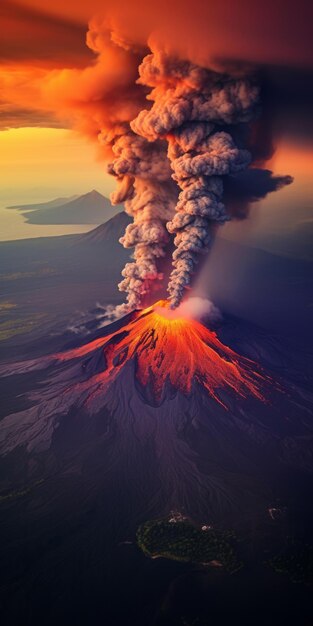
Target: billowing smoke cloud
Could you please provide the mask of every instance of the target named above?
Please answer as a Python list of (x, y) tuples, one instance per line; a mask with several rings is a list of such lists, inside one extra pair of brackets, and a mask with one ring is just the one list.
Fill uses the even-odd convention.
[(234, 176), (228, 176), (225, 181), (224, 188), (224, 200), (231, 218), (240, 219), (246, 219), (249, 215), (251, 203), (255, 202), (266, 197), (270, 193), (279, 190), (293, 182), (293, 177), (288, 175), (280, 176), (274, 176), (270, 170), (256, 168), (252, 168)]
[[(74, 127), (98, 143), (100, 156), (110, 162), (109, 171), (117, 180), (117, 190), (112, 197), (113, 203), (124, 202), (126, 211), (134, 219), (121, 240), (125, 247), (134, 249), (133, 261), (125, 266), (120, 289), (127, 292), (127, 301), (119, 313), (145, 305), (146, 296), (162, 281), (162, 258), (174, 239), (173, 271), (169, 283), (169, 292), (173, 307), (177, 306), (189, 284), (199, 258), (211, 246), (216, 228), (240, 210), (231, 211), (224, 192), (229, 177), (244, 171), (252, 158), (268, 155), (271, 141), (266, 140), (266, 150), (247, 150), (242, 129), (255, 115), (259, 96), (257, 83), (249, 75), (250, 64), (285, 63), (297, 59), (298, 64), (307, 54), (309, 39), (306, 35), (308, 20), (304, 20), (304, 33), (294, 45), (284, 31), (280, 9), (272, 4), (269, 10), (271, 15), (264, 28), (264, 20), (251, 18), (260, 11), (262, 19), (265, 9), (257, 3), (254, 13), (245, 9), (219, 1), (213, 5), (196, 1), (195, 10), (190, 11), (190, 3), (175, 0), (170, 10), (165, 0), (155, 4), (121, 0), (107, 1), (104, 15), (95, 15), (90, 22), (86, 42), (91, 52), (76, 65), (70, 63), (60, 71), (58, 63), (50, 63), (44, 68), (31, 65), (18, 72), (7, 71), (0, 81), (2, 87), (4, 82), (5, 102), (16, 106), (15, 118), (26, 115), (36, 105), (38, 111), (33, 112), (35, 124), (45, 123), (47, 118), (53, 119), (53, 123)], [(260, 33), (260, 27), (271, 30), (271, 55)], [(91, 0), (86, 17), (102, 6), (101, 0)], [(82, 67), (92, 53), (96, 54), (94, 63)], [(262, 128), (255, 142), (259, 145), (264, 133)], [(147, 97), (152, 106), (147, 108)], [(296, 10), (293, 23), (299, 14)]]
[[(88, 46), (99, 55), (96, 65), (76, 74), (70, 71), (51, 77), (45, 86), (46, 93), (54, 100), (63, 98), (62, 112), (75, 113), (75, 125), (98, 142), (102, 156), (111, 160), (107, 171), (117, 179), (117, 189), (110, 198), (114, 204), (124, 202), (126, 211), (133, 219), (120, 241), (127, 248), (133, 248), (133, 261), (126, 264), (119, 288), (127, 293), (126, 303), (117, 309), (119, 314), (141, 307), (163, 278), (160, 263), (168, 245), (174, 239), (173, 270), (168, 287), (172, 306), (177, 307), (190, 281), (200, 254), (205, 253), (212, 243), (215, 228), (229, 219), (223, 201), (223, 177), (243, 170), (250, 162), (250, 153), (237, 144), (230, 129), (252, 119), (258, 100), (258, 86), (242, 73), (235, 76), (210, 70), (157, 49), (151, 54), (146, 54), (147, 46), (133, 42), (119, 31), (94, 18), (91, 24), (87, 39)], [(153, 104), (146, 110), (146, 96)]]
[(177, 195), (176, 187), (170, 176), (171, 172), (164, 142), (158, 140), (151, 144), (125, 126), (113, 140), (112, 149), (115, 158), (108, 166), (109, 173), (115, 176), (118, 182), (118, 188), (111, 196), (112, 204), (118, 204), (124, 202), (126, 212), (133, 218), (133, 223), (127, 226), (124, 236), (119, 240), (125, 248), (134, 248), (133, 262), (127, 263), (122, 273), (124, 279), (119, 285), (119, 290), (127, 292), (127, 304), (117, 308), (118, 312), (122, 313), (140, 307), (145, 297), (154, 287), (155, 281), (162, 281), (163, 275), (158, 269), (157, 260), (165, 255), (165, 248), (169, 240), (169, 234), (166, 228), (166, 222), (173, 216)]
[(178, 319), (180, 318), (200, 321), (204, 320), (213, 322), (217, 322), (221, 317), (220, 311), (218, 309), (209, 299), (197, 296), (193, 296), (185, 300), (173, 311), (172, 309), (161, 307), (155, 307), (155, 311), (164, 317), (171, 319)]
[(190, 285), (191, 278), (200, 255), (206, 252), (210, 246), (215, 227), (229, 219), (223, 201), (223, 176), (240, 172), (250, 164), (251, 156), (247, 150), (237, 146), (230, 132), (226, 132), (232, 125), (249, 121), (253, 118), (260, 94), (257, 85), (250, 79), (217, 73), (195, 65), (187, 61), (180, 61), (158, 51), (145, 57), (139, 69), (140, 77), (138, 82), (152, 88), (148, 98), (154, 102), (151, 108), (141, 111), (131, 125), (132, 130), (152, 142), (165, 138), (168, 143), (168, 155), (173, 172), (172, 177), (178, 184), (180, 191), (175, 216), (167, 224), (168, 231), (175, 236), (174, 242), (176, 247), (173, 257), (173, 268), (168, 287), (172, 308), (178, 307), (186, 288)]

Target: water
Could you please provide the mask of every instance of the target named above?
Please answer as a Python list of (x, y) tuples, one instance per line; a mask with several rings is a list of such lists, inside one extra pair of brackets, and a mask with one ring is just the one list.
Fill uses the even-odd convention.
[(3, 206), (0, 209), (0, 241), (7, 241), (21, 239), (35, 238), (53, 236), (59, 236), (69, 234), (83, 233), (95, 228), (95, 224), (43, 225), (39, 225), (27, 223), (21, 212), (15, 209), (8, 209)]

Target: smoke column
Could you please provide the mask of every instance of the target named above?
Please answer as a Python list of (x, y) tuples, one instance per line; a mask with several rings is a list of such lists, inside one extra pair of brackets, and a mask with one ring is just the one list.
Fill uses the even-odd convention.
[(76, 128), (98, 142), (101, 156), (110, 162), (107, 170), (117, 179), (117, 189), (111, 197), (113, 204), (124, 202), (126, 211), (134, 220), (120, 240), (125, 247), (134, 249), (132, 262), (126, 264), (119, 288), (127, 293), (126, 303), (117, 309), (119, 314), (150, 304), (147, 300), (163, 279), (160, 260), (165, 256), (168, 244), (174, 241), (173, 268), (168, 287), (172, 308), (177, 307), (190, 283), (200, 255), (205, 253), (211, 245), (216, 228), (229, 219), (224, 204), (223, 178), (245, 169), (251, 161), (250, 153), (245, 149), (242, 132), (237, 132), (239, 127), (253, 118), (258, 101), (258, 88), (253, 80), (237, 70), (226, 73), (217, 66), (209, 55), (202, 61), (207, 67), (198, 64), (192, 50), (187, 47), (186, 52), (194, 60), (178, 58), (168, 44), (159, 40), (155, 32), (134, 39), (128, 28), (119, 28), (116, 21), (99, 17), (90, 22), (87, 43), (97, 56), (96, 63), (79, 72), (68, 70), (50, 76), (45, 83), (45, 96), (50, 105), (57, 103), (61, 115), (69, 117)]
[(215, 227), (229, 219), (223, 201), (223, 176), (236, 173), (246, 168), (252, 159), (247, 150), (237, 146), (231, 133), (232, 125), (250, 121), (254, 116), (259, 94), (258, 88), (251, 79), (213, 72), (190, 63), (169, 57), (160, 51), (145, 56), (139, 68), (140, 77), (137, 83), (153, 88), (148, 97), (153, 103), (150, 109), (142, 110), (130, 124), (133, 131), (153, 143), (165, 138), (168, 143), (168, 156), (173, 172), (172, 177), (180, 189), (175, 215), (167, 224), (167, 230), (175, 236), (174, 242), (176, 247), (173, 256), (173, 268), (168, 287), (172, 307), (176, 308), (181, 301), (185, 289), (189, 284), (200, 255), (209, 249)]
[(237, 72), (224, 73), (203, 67), (191, 61), (177, 58), (170, 52), (165, 54), (163, 45), (149, 39), (138, 44), (100, 18), (92, 20), (86, 43), (97, 55), (96, 64), (79, 72), (67, 70), (56, 75), (52, 73), (45, 85), (46, 98), (52, 103), (61, 102), (62, 115), (70, 116), (75, 127), (99, 142), (100, 154), (109, 162), (108, 171), (117, 179), (117, 189), (111, 197), (113, 204), (124, 202), (126, 212), (134, 219), (121, 239), (123, 246), (134, 249), (132, 262), (126, 264), (119, 288), (127, 293), (126, 303), (116, 313), (121, 314), (148, 304), (146, 296), (153, 292), (163, 278), (160, 268), (160, 259), (165, 256), (168, 243), (174, 241), (173, 268), (168, 287), (172, 308), (177, 307), (189, 285), (200, 255), (209, 249), (217, 226), (229, 219), (223, 201), (223, 177), (247, 168), (251, 158), (238, 131), (238, 126), (252, 119), (258, 102), (258, 89), (253, 80)]
[(117, 313), (121, 314), (140, 307), (146, 294), (150, 293), (154, 286), (155, 281), (162, 280), (163, 274), (157, 269), (157, 260), (165, 255), (165, 248), (169, 240), (169, 235), (165, 224), (173, 215), (177, 197), (176, 185), (171, 179), (171, 171), (166, 152), (166, 143), (158, 140), (152, 143), (131, 131), (126, 124), (114, 137), (112, 143), (112, 151), (115, 157), (108, 167), (108, 172), (116, 177), (118, 184), (118, 188), (111, 196), (112, 204), (118, 204), (124, 201), (125, 210), (133, 219), (133, 223), (127, 226), (124, 236), (119, 240), (125, 248), (134, 248), (133, 262), (127, 263), (122, 273), (124, 278), (119, 285), (119, 290), (127, 292), (127, 303), (117, 308)]
[[(18, 128), (27, 114), (35, 125), (46, 119), (63, 128), (72, 127), (97, 143), (99, 156), (111, 163), (109, 170), (118, 180), (118, 190), (113, 196), (113, 201), (123, 201), (134, 222), (122, 240), (125, 246), (134, 248), (133, 262), (125, 267), (120, 288), (128, 293), (125, 309), (138, 308), (161, 279), (160, 260), (166, 251), (167, 242), (175, 239), (174, 265), (169, 287), (172, 306), (177, 306), (190, 281), (200, 255), (212, 245), (215, 229), (228, 219), (223, 201), (234, 217), (246, 217), (249, 197), (243, 198), (236, 174), (247, 166), (250, 159), (240, 127), (253, 118), (258, 102), (258, 88), (246, 69), (254, 67), (265, 87), (265, 112), (258, 131), (251, 135), (249, 141), (254, 159), (268, 160), (272, 146), (271, 136), (280, 133), (282, 111), (285, 126), (290, 114), (283, 105), (282, 97), (297, 94), (297, 102), (302, 100), (294, 69), (312, 67), (311, 8), (286, 7), (282, 0), (272, 3), (233, 3), (223, 0), (208, 2), (196, 0), (191, 12), (189, 2), (182, 0), (151, 2), (116, 0), (91, 0), (86, 7), (86, 15), (96, 11), (90, 21), (85, 42), (94, 55), (92, 63), (62, 66), (57, 45), (57, 65), (21, 66), (22, 71), (12, 71), (11, 63), (5, 62), (1, 87), (4, 93), (4, 116), (11, 109), (9, 127), (13, 118)], [(236, 213), (228, 201), (235, 187)], [(271, 172), (263, 182), (270, 192), (280, 187), (269, 188)], [(280, 67), (286, 68), (287, 74), (282, 77)], [(291, 19), (282, 19), (288, 10)], [(254, 189), (247, 195), (255, 199)]]

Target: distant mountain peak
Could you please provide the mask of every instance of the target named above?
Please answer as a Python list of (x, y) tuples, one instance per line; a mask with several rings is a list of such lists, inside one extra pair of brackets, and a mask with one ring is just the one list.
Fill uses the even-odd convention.
[(82, 198), (102, 198), (106, 200), (108, 199), (102, 194), (95, 189), (92, 189), (92, 190), (80, 196)]
[(113, 241), (118, 242), (119, 238), (123, 235), (126, 227), (131, 221), (131, 219), (123, 210), (102, 224), (88, 232), (78, 236), (77, 244), (101, 243), (109, 241)]
[(52, 201), (35, 205), (25, 205), (18, 207), (25, 215), (26, 222), (36, 224), (101, 224), (114, 216), (122, 210), (121, 205), (117, 206), (112, 206), (110, 200), (95, 189), (84, 194), (70, 198)]

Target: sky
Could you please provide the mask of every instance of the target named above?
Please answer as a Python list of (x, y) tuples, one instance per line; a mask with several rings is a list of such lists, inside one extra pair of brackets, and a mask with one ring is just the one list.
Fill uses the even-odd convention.
[(7, 205), (45, 201), (60, 196), (69, 196), (73, 194), (80, 194), (95, 188), (105, 195), (109, 195), (114, 183), (105, 174), (104, 163), (96, 160), (96, 151), (93, 144), (77, 133), (66, 129), (26, 127), (8, 129), (0, 134), (1, 203)]
[[(217, 67), (229, 58), (266, 68), (267, 83), (270, 87), (270, 109), (274, 119), (275, 152), (266, 165), (276, 174), (294, 176), (294, 183), (281, 191), (271, 194), (254, 209), (249, 220), (239, 226), (231, 224), (223, 234), (228, 237), (236, 237), (239, 230), (249, 239), (258, 242), (258, 233), (296, 228), (297, 224), (312, 220), (312, 195), (310, 181), (312, 166), (312, 128), (305, 128), (307, 111), (300, 115), (299, 103), (307, 100), (306, 86), (313, 70), (313, 45), (310, 33), (312, 12), (311, 3), (278, 0), (267, 7), (255, 0), (196, 2), (196, 10), (191, 13), (187, 0), (151, 3), (121, 0), (44, 0), (2, 0), (0, 11), (1, 30), (0, 55), (0, 128), (0, 229), (4, 226), (3, 207), (9, 204), (39, 202), (57, 197), (83, 193), (95, 188), (106, 196), (113, 190), (114, 182), (105, 172), (104, 154), (97, 138), (104, 116), (116, 120), (121, 108), (121, 96), (133, 115), (132, 107), (136, 108), (138, 93), (133, 91), (127, 101), (126, 91), (135, 77), (133, 60), (121, 49), (116, 52), (107, 40), (103, 23), (120, 40), (130, 41), (134, 48), (146, 45), (147, 39), (155, 46), (163, 45), (178, 55), (187, 54), (192, 61), (209, 63)], [(299, 93), (298, 101), (293, 104), (295, 92)], [(294, 128), (290, 121), (299, 118)], [(290, 111), (286, 104), (287, 100), (292, 102)], [(115, 99), (118, 89), (122, 95)], [(277, 120), (286, 120), (280, 126)]]

